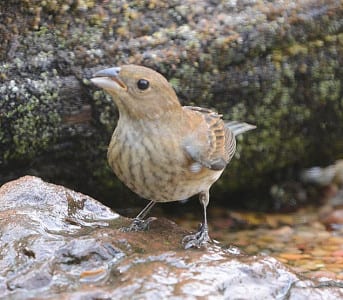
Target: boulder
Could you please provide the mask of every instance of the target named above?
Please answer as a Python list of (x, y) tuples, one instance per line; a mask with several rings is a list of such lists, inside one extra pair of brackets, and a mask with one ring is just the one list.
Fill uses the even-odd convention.
[(157, 219), (151, 223), (151, 230), (143, 232), (126, 232), (119, 229), (129, 224), (130, 220), (120, 216), (90, 197), (57, 185), (45, 182), (37, 177), (27, 176), (5, 184), (0, 189), (0, 299), (182, 299), (334, 299), (339, 299), (343, 297), (342, 283), (322, 278), (316, 282), (299, 276), (275, 259), (267, 256), (248, 256), (235, 247), (224, 247), (216, 242), (203, 249), (183, 250), (180, 241), (186, 232), (174, 223), (165, 219)]
[(122, 189), (107, 166), (106, 149), (117, 119), (117, 112), (110, 98), (89, 83), (89, 79), (96, 70), (111, 66), (132, 63), (150, 66), (165, 75), (174, 87), (183, 104), (202, 106), (215, 109), (227, 119), (247, 121), (257, 125), (257, 130), (239, 138), (236, 159), (232, 162), (212, 195), (226, 202), (227, 191), (250, 190), (249, 201), (260, 208), (263, 199), (268, 199), (267, 191), (273, 183), (292, 177), (300, 168), (333, 161), (341, 156), (343, 148), (341, 141), (343, 118), (342, 101), (343, 13), (341, 1), (334, 0), (286, 1), (222, 1), (200, 0), (195, 5), (193, 0), (153, 1), (43, 1), (32, 0), (22, 1), (10, 0), (0, 2), (0, 41), (2, 45), (0, 52), (0, 183), (28, 174), (36, 175), (108, 201), (113, 193), (121, 193)]

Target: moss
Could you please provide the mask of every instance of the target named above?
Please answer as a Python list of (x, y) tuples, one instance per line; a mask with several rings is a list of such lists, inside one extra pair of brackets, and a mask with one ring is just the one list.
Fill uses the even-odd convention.
[[(39, 157), (42, 152), (55, 145), (63, 132), (68, 131), (62, 138), (68, 140), (82, 155), (65, 151), (66, 157), (72, 157), (85, 174), (85, 185), (102, 186), (106, 189), (117, 188), (106, 165), (106, 145), (116, 122), (117, 112), (109, 96), (100, 91), (94, 91), (83, 77), (94, 66), (128, 63), (144, 64), (158, 70), (168, 78), (185, 105), (197, 105), (217, 109), (226, 119), (245, 120), (258, 125), (257, 129), (239, 138), (237, 157), (229, 167), (220, 184), (226, 190), (237, 189), (241, 186), (258, 187), (285, 167), (315, 163), (320, 154), (322, 159), (333, 160), (343, 152), (340, 141), (341, 132), (337, 125), (342, 123), (343, 113), (341, 60), (343, 41), (340, 24), (341, 8), (330, 2), (313, 16), (311, 3), (284, 3), (280, 5), (266, 1), (232, 8), (225, 0), (215, 5), (209, 4), (203, 7), (159, 1), (113, 1), (25, 0), (8, 7), (0, 4), (6, 15), (4, 28), (0, 26), (0, 40), (3, 46), (0, 50), (0, 58), (6, 58), (0, 65), (0, 79), (7, 83), (0, 86), (0, 141), (3, 155), (0, 160), (12, 161)], [(81, 135), (78, 126), (62, 127), (59, 106), (59, 76), (75, 76), (85, 85), (84, 94), (79, 96), (92, 107), (93, 131), (87, 132), (89, 139)], [(324, 143), (335, 144), (328, 148)]]
[(340, 96), (341, 88), (341, 82), (338, 80), (331, 79), (333, 80), (323, 80), (319, 82), (318, 86), (318, 90), (320, 99), (326, 102), (329, 101), (335, 101), (339, 100)]
[(292, 56), (299, 55), (299, 54), (306, 55), (308, 52), (308, 48), (306, 46), (299, 44), (295, 44), (287, 48), (287, 53)]
[(58, 134), (57, 129), (60, 127), (61, 121), (56, 105), (56, 100), (58, 97), (58, 84), (46, 80), (43, 73), (41, 80), (33, 80), (27, 79), (26, 83), (19, 83), (13, 80), (7, 86), (3, 86), (0, 92), (3, 100), (0, 105), (0, 110), (7, 112), (2, 114), (1, 128), (2, 128), (1, 145), (7, 145), (3, 155), (3, 160), (5, 164), (7, 160), (19, 159), (23, 157), (29, 159), (35, 156), (39, 152), (50, 147), (55, 141)]

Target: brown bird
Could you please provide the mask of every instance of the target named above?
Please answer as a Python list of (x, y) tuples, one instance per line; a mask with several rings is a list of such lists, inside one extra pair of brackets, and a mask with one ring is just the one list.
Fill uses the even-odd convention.
[(183, 240), (184, 248), (200, 247), (210, 241), (207, 222), (206, 209), (209, 202), (209, 190), (211, 186), (220, 176), (235, 153), (236, 145), (235, 135), (256, 128), (248, 123), (234, 122), (224, 123), (220, 115), (208, 109), (181, 105), (172, 87), (163, 76), (150, 68), (134, 65), (124, 65), (124, 66), (105, 69), (95, 73), (91, 81), (97, 86), (102, 88), (112, 96), (119, 110), (119, 119), (108, 149), (108, 161), (114, 172), (123, 183), (140, 196), (151, 201), (135, 219), (130, 228), (132, 230), (141, 230), (147, 228), (147, 223), (143, 219), (156, 202), (164, 202), (184, 200), (198, 193), (204, 210), (204, 218), (201, 228), (196, 234), (186, 236)]

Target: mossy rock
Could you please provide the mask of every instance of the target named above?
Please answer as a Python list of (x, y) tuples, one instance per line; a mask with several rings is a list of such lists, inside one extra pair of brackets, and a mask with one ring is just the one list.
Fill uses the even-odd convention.
[(267, 1), (252, 1), (226, 2), (200, 1), (196, 6), (190, 1), (105, 1), (70, 1), (66, 0), (42, 1), (29, 0), (19, 1), (12, 0), (1, 3), (0, 50), (0, 183), (25, 174), (33, 174), (90, 194), (101, 200), (120, 205), (120, 200), (113, 200), (112, 194), (126, 200), (133, 197), (114, 177), (106, 163), (106, 148), (118, 117), (115, 106), (109, 97), (91, 85), (89, 79), (94, 70), (109, 66), (131, 63), (146, 65), (158, 70), (170, 80), (183, 104), (202, 106), (217, 109), (227, 120), (244, 120), (257, 125), (257, 129), (239, 138), (237, 154), (214, 189), (213, 197), (228, 203), (225, 199), (233, 196), (232, 192), (251, 191), (254, 199), (249, 201), (263, 201), (270, 207), (268, 189), (273, 183), (295, 177), (299, 169), (312, 165), (328, 163), (342, 157), (343, 110), (342, 83), (343, 32), (342, 28), (343, 10), (340, 1), (312, 1), (280, 4)]

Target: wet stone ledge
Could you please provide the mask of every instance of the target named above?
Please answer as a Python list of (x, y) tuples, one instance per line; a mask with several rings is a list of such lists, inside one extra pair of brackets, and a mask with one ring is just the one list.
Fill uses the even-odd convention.
[(342, 282), (322, 278), (316, 281), (300, 277), (274, 258), (260, 255), (250, 256), (233, 247), (224, 248), (217, 242), (205, 249), (193, 250), (183, 250), (180, 242), (186, 231), (166, 219), (157, 219), (152, 223), (149, 231), (132, 233), (119, 231), (120, 227), (127, 226), (130, 220), (120, 216), (90, 197), (59, 186), (47, 183), (36, 177), (27, 176), (7, 183), (0, 188), (0, 299), (76, 299), (196, 299), (202, 297), (214, 299), (339, 299), (343, 297)]

